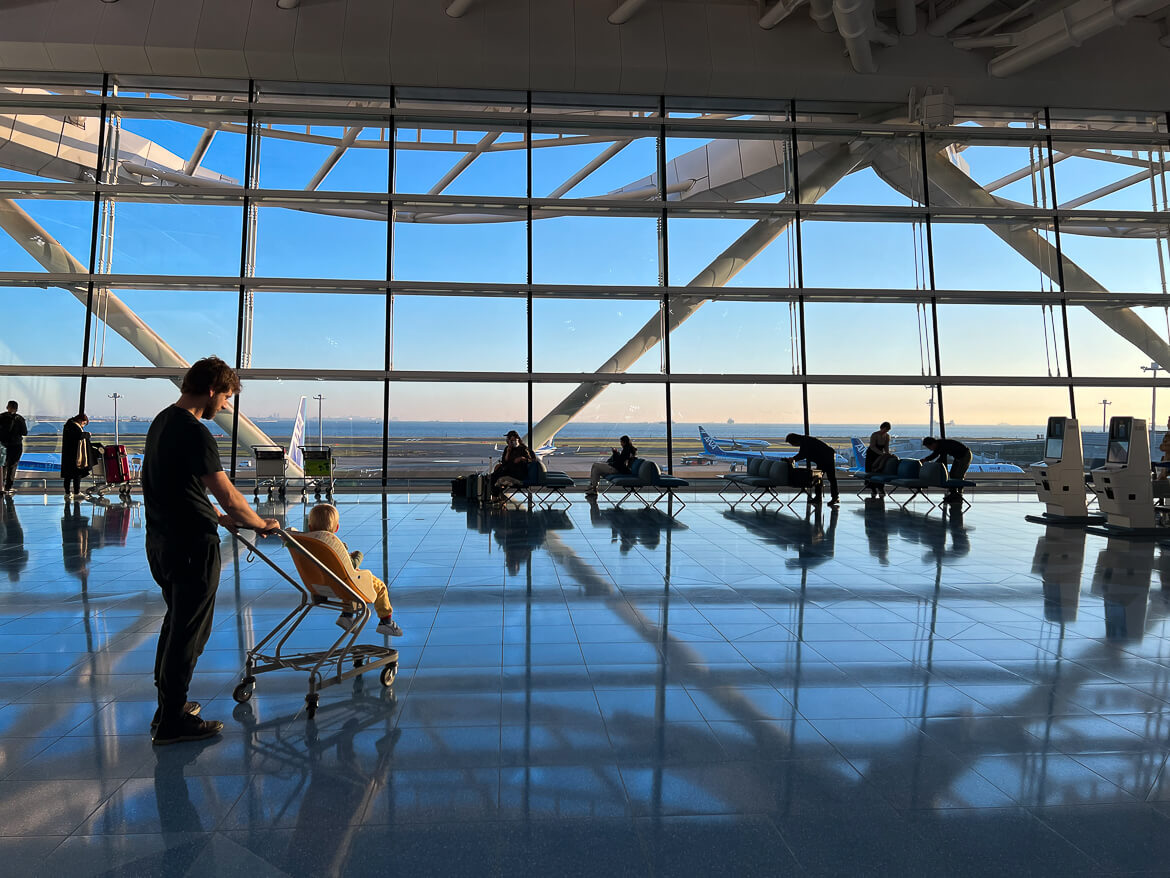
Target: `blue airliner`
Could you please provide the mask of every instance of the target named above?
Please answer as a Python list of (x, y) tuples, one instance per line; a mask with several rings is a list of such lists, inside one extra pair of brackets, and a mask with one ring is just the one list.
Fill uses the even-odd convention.
[[(986, 474), (990, 473), (1023, 474), (1024, 470), (1016, 464), (997, 462), (990, 462), (984, 457), (973, 454), (972, 462), (967, 469), (967, 474)], [(848, 471), (851, 474), (863, 475), (865, 471), (864, 463), (866, 452), (866, 446), (861, 439), (854, 436), (851, 440), (854, 464)], [(910, 457), (917, 456), (903, 451), (901, 456)], [(922, 456), (926, 455), (925, 447), (922, 451)]]
[[(725, 439), (713, 437), (700, 425), (699, 434), (704, 450), (700, 455), (688, 455), (686, 459), (721, 460), (746, 463), (753, 459), (782, 459), (794, 457), (800, 450), (794, 449), (764, 451), (771, 445), (764, 440)], [(848, 466), (848, 460), (837, 452), (836, 463), (839, 468)]]

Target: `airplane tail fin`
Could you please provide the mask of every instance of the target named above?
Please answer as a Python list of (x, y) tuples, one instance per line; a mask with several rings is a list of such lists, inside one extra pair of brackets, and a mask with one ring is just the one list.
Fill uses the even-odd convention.
[(304, 461), (301, 446), (305, 444), (306, 412), (307, 398), (302, 395), (300, 401), (289, 444), (288, 457), (290, 462), (303, 469)]
[(851, 443), (855, 465), (859, 470), (864, 471), (865, 465), (866, 446), (856, 437), (852, 437)]
[(702, 426), (699, 426), (698, 431), (705, 452), (718, 454), (721, 450)]

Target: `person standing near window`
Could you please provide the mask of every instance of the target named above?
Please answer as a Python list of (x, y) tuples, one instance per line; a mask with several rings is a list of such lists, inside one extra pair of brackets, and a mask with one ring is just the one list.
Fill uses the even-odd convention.
[(13, 486), (16, 470), (23, 453), (23, 439), (28, 433), (27, 425), (24, 418), (18, 414), (18, 403), (14, 400), (9, 400), (5, 413), (0, 413), (0, 445), (4, 447), (3, 490), (10, 495), (14, 493)]

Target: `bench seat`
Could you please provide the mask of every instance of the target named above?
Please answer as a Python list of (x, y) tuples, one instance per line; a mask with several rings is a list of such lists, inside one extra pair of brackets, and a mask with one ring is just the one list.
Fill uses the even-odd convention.
[(665, 498), (679, 501), (678, 511), (685, 507), (686, 503), (675, 495), (675, 491), (681, 488), (689, 487), (689, 481), (663, 473), (655, 462), (647, 459), (635, 458), (630, 462), (630, 473), (611, 473), (603, 476), (606, 486), (622, 490), (624, 494), (614, 504), (618, 506), (632, 495), (641, 501), (649, 509)]

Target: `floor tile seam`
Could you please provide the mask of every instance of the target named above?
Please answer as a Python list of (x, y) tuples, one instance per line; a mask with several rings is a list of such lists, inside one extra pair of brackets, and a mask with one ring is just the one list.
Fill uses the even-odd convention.
[[(1091, 854), (1079, 845), (1075, 837), (1070, 837), (1064, 833), (1056, 826), (1044, 819), (1044, 812), (1058, 808), (1070, 808), (1087, 809), (1102, 806), (1092, 803), (1086, 804), (1050, 806), (1023, 806), (1027, 812), (1047, 829), (1091, 862), (1095, 864), (1101, 875), (1126, 875), (1128, 870), (1106, 870), (1101, 860)], [(1125, 808), (1132, 807), (1132, 803), (1117, 803), (1118, 807)], [(1141, 803), (1138, 799), (1134, 803)]]
[[(112, 800), (113, 796), (117, 794), (132, 778), (118, 778), (116, 784), (76, 825), (72, 828), (68, 834), (71, 838), (83, 826), (90, 820), (104, 807)], [(101, 784), (105, 781), (102, 779), (98, 779), (90, 782)], [(26, 783), (36, 783), (34, 780)]]

